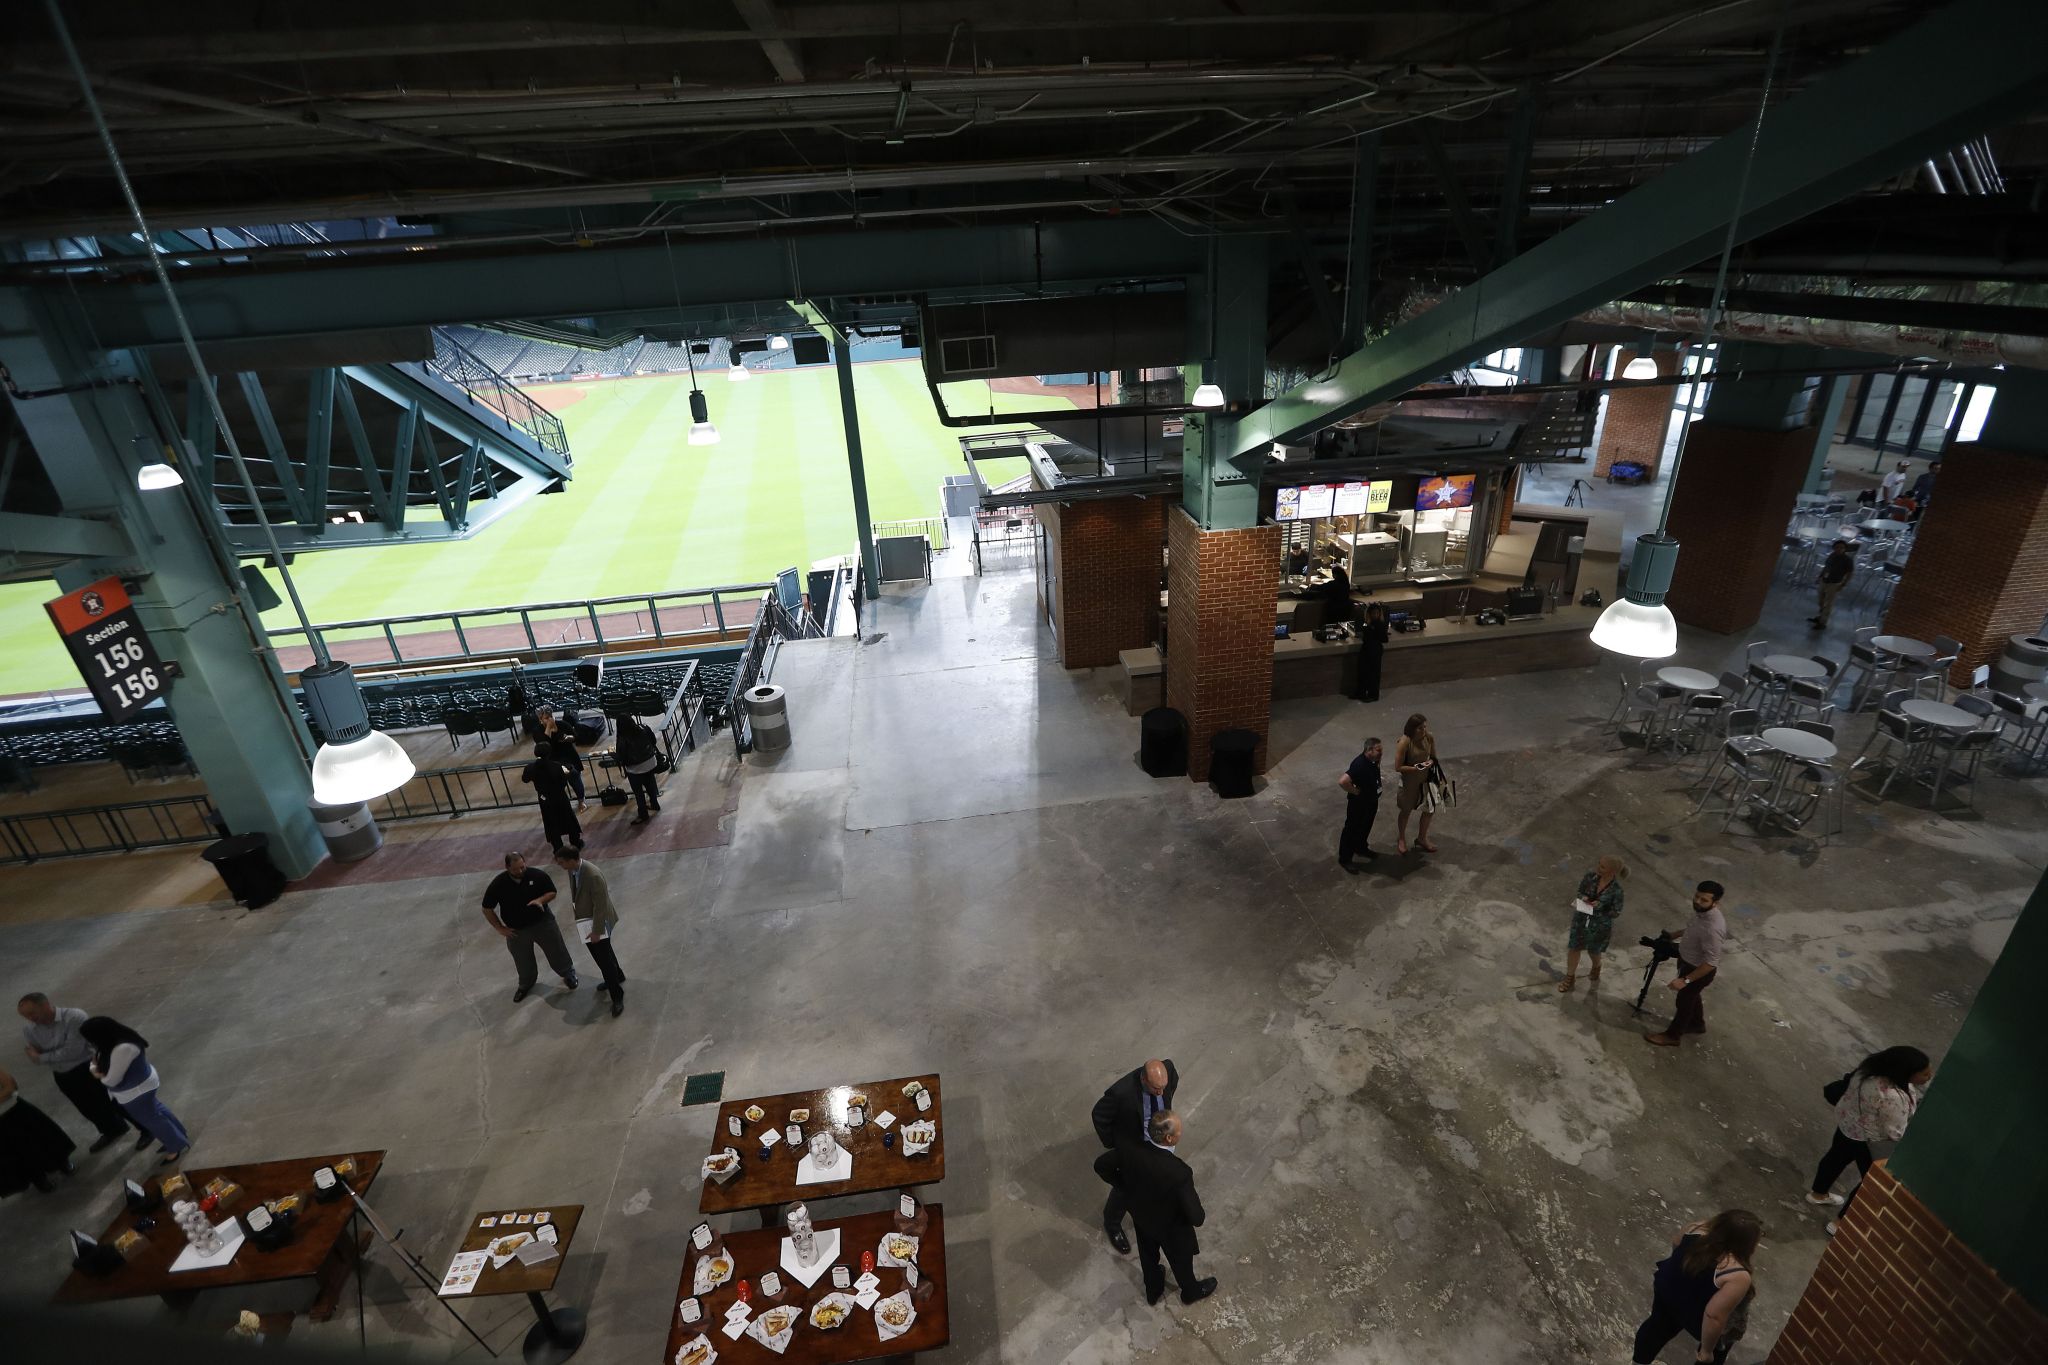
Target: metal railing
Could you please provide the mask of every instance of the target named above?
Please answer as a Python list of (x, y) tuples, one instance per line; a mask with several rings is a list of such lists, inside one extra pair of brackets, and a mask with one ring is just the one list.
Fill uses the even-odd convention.
[(944, 517), (925, 517), (872, 522), (871, 528), (873, 535), (877, 540), (888, 537), (924, 534), (934, 555), (947, 549), (947, 523)]
[(427, 371), (464, 390), (472, 399), (493, 412), (548, 451), (565, 457), (570, 452), (564, 426), (559, 418), (530, 398), (506, 377), (462, 345), (445, 327), (434, 329), (435, 355), (423, 363)]
[(792, 619), (771, 590), (762, 599), (726, 700), (726, 713), (730, 722), (737, 756), (744, 757), (752, 748), (751, 725), (741, 698), (746, 691), (771, 674), (775, 654), (784, 642), (818, 635), (817, 625), (805, 614), (800, 621)]
[[(749, 618), (743, 614), (771, 584), (755, 583), (645, 594), (324, 623), (312, 627), (336, 657), (359, 667), (436, 664), (514, 657), (535, 660), (545, 651), (582, 646), (602, 647), (647, 642), (683, 645), (719, 638)], [(281, 624), (267, 630), (280, 652), (291, 642), (304, 651), (307, 664), (313, 657), (304, 627)], [(297, 660), (281, 660), (289, 670), (304, 666)]]
[(101, 806), (0, 815), (0, 865), (32, 863), (43, 858), (115, 853), (195, 843), (211, 843), (220, 837), (212, 804), (205, 796), (184, 796)]

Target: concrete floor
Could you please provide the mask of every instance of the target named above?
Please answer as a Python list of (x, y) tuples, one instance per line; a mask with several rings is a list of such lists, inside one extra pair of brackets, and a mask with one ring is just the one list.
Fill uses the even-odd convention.
[[(1624, 1359), (1654, 1263), (1679, 1223), (1737, 1204), (1769, 1223), (1745, 1365), (1762, 1359), (1820, 1254), (1823, 1219), (1799, 1197), (1830, 1130), (1819, 1088), (1869, 1049), (1910, 1041), (1941, 1057), (2042, 866), (2048, 781), (1986, 777), (1973, 814), (1935, 816), (1909, 801), (1851, 802), (1848, 833), (1830, 846), (1687, 820), (1686, 778), (1600, 730), (1615, 684), (1605, 668), (1393, 691), (1373, 708), (1329, 698), (1275, 708), (1272, 772), (1249, 801), (1141, 775), (1109, 671), (1064, 673), (1033, 610), (1029, 572), (892, 589), (866, 617), (867, 637), (791, 645), (781, 656), (796, 745), (737, 770), (722, 743), (695, 756), (690, 781), (724, 793), (729, 843), (608, 856), (630, 1003), (614, 1021), (588, 988), (511, 1003), (512, 966), (474, 909), (492, 860), (457, 874), (306, 890), (254, 914), (218, 904), (33, 922), (0, 871), (0, 953), (9, 985), (122, 1017), (145, 1033), (201, 1164), (371, 1146), (389, 1150), (373, 1202), (430, 1263), (443, 1263), (470, 1211), (504, 1203), (588, 1205), (559, 1293), (591, 1313), (584, 1360), (656, 1365), (713, 1114), (678, 1106), (687, 1074), (724, 1069), (733, 1095), (938, 1069), (946, 1080), (952, 1361), (1492, 1365)], [(1136, 1265), (1103, 1244), (1088, 1108), (1106, 1083), (1155, 1053), (1178, 1062), (1189, 1155), (1209, 1213), (1200, 1265), (1223, 1289), (1201, 1306), (1143, 1305)], [(1643, 952), (1618, 946), (1599, 990), (1555, 993), (1575, 877), (1606, 851), (1634, 865), (1617, 944), (1681, 921), (1695, 879), (1724, 880), (1736, 946), (1705, 1002), (1712, 1032), (1676, 1052), (1648, 1048), (1630, 1011)], [(1338, 774), (1367, 730), (1391, 738), (1416, 709), (1428, 711), (1464, 796), (1427, 861), (1385, 857), (1355, 879), (1333, 866)], [(145, 1169), (123, 1144), (60, 1189), (0, 1206), (0, 1292), (40, 1300), (58, 1283), (63, 1229), (98, 1226), (118, 1204), (118, 1176)], [(367, 1336), (426, 1361), (483, 1356), (381, 1252), (367, 1273)], [(529, 1318), (517, 1299), (462, 1308), (499, 1348), (515, 1348)], [(190, 1320), (211, 1329), (292, 1293), (203, 1295)], [(1689, 635), (1679, 662), (1720, 667), (1744, 642)], [(293, 1339), (345, 1346), (358, 1332), (352, 1305), (327, 1326), (299, 1325)], [(1803, 602), (1786, 599), (1758, 632), (1803, 642)], [(77, 1134), (85, 1128), (43, 1075), (23, 1088)], [(89, 1311), (163, 1320), (155, 1300)], [(1391, 798), (1375, 844), (1391, 847)]]

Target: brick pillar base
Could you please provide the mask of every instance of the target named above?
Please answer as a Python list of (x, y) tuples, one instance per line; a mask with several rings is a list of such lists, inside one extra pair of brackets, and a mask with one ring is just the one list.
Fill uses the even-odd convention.
[(1131, 497), (1040, 507), (1039, 513), (1054, 568), (1054, 622), (1059, 659), (1069, 669), (1115, 665), (1120, 651), (1147, 647), (1158, 638), (1161, 555), (1168, 501)]
[(1189, 776), (1197, 782), (1208, 779), (1210, 738), (1224, 729), (1242, 728), (1259, 734), (1254, 771), (1265, 772), (1272, 689), (1272, 644), (1282, 527), (1271, 525), (1235, 530), (1203, 531), (1183, 509), (1168, 512), (1169, 600), (1165, 680), (1166, 704), (1184, 715), (1189, 729)]
[(1669, 533), (1682, 544), (1667, 604), (1681, 623), (1725, 634), (1747, 630), (1758, 621), (1778, 562), (1786, 526), (1811, 455), (1814, 434), (1806, 428), (1774, 433), (1701, 420), (1692, 424), (1674, 489)]
[(1964, 647), (1950, 674), (1952, 683), (1966, 687), (1973, 667), (1994, 662), (2005, 649), (2009, 635), (2036, 633), (2048, 608), (2048, 457), (2018, 454), (1964, 442), (1945, 454), (1935, 493), (1915, 535), (1915, 543), (1885, 620), (1886, 631), (1930, 642), (1937, 633), (1961, 640)]
[[(1646, 465), (1654, 475), (1659, 468), (1676, 392), (1675, 386), (1634, 390), (1610, 390), (1606, 396), (1606, 409), (1594, 458), (1594, 476), (1605, 476), (1616, 461), (1634, 461)], [(1675, 351), (1651, 352), (1661, 377), (1676, 374), (1681, 357)], [(1616, 370), (1617, 376), (1638, 353), (1624, 349), (1619, 354)]]
[(1955, 1237), (1881, 1162), (1872, 1169), (1768, 1357), (1768, 1365), (2035, 1365), (2048, 1359), (2048, 1321)]

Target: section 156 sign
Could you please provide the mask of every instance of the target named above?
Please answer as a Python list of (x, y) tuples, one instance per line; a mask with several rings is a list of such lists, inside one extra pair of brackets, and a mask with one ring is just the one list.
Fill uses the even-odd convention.
[(99, 706), (110, 721), (123, 721), (164, 694), (165, 681), (163, 668), (138, 619), (132, 603), (117, 577), (109, 577), (44, 604)]

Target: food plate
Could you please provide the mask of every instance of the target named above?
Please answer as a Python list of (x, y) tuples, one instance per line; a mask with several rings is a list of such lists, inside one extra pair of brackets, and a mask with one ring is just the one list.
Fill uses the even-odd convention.
[(911, 1235), (893, 1232), (884, 1235), (877, 1248), (877, 1263), (884, 1267), (899, 1267), (917, 1260), (919, 1239)]
[(502, 1268), (518, 1250), (534, 1240), (533, 1234), (526, 1232), (517, 1232), (512, 1234), (494, 1239), (488, 1246), (487, 1250), (492, 1259), (494, 1269)]
[(904, 1153), (909, 1156), (927, 1151), (935, 1143), (937, 1131), (935, 1123), (928, 1119), (920, 1119), (903, 1126), (900, 1135)]
[(917, 1315), (908, 1291), (901, 1291), (880, 1301), (875, 1305), (874, 1316), (880, 1339), (886, 1341), (907, 1332), (914, 1323)]
[(722, 1185), (736, 1176), (739, 1172), (741, 1163), (738, 1154), (734, 1149), (728, 1147), (704, 1157), (702, 1165), (703, 1177)]
[(705, 1335), (701, 1333), (681, 1346), (673, 1359), (672, 1365), (714, 1365), (718, 1357), (718, 1353)]
[(734, 1267), (730, 1254), (707, 1253), (698, 1256), (693, 1274), (693, 1293), (700, 1296), (727, 1282), (733, 1277)]
[(855, 1304), (852, 1296), (843, 1292), (834, 1292), (819, 1300), (810, 1310), (809, 1319), (811, 1325), (822, 1330), (833, 1330), (843, 1325), (854, 1312)]
[(802, 1319), (802, 1309), (786, 1305), (769, 1309), (761, 1313), (748, 1326), (745, 1333), (779, 1355), (785, 1350), (792, 1338), (795, 1325)]
[(802, 1124), (808, 1122), (812, 1111), (808, 1108), (794, 1108), (789, 1113), (788, 1122)]
[(760, 1122), (765, 1116), (765, 1111), (760, 1105), (750, 1105), (743, 1111), (745, 1119), (751, 1123)]

